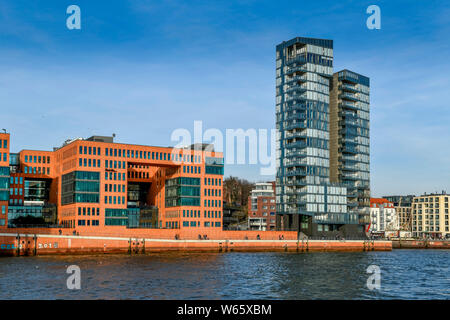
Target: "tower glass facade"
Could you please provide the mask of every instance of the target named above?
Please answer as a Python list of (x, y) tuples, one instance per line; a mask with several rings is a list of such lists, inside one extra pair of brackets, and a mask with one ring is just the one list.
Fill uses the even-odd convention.
[(370, 196), (370, 145), (369, 126), (370, 122), (369, 105), (369, 89), (370, 83), (369, 78), (348, 70), (343, 70), (334, 74), (330, 98), (330, 117), (332, 125), (330, 129), (331, 138), (330, 171), (332, 181), (340, 182), (347, 187), (348, 203), (348, 212), (358, 214), (359, 224), (369, 224)]
[(330, 153), (329, 146), (330, 138), (329, 99), (330, 89), (333, 73), (333, 40), (327, 40), (307, 38), (295, 38), (276, 46), (276, 109), (277, 141), (277, 228), (284, 230), (296, 230), (311, 233), (329, 229), (338, 224), (355, 223), (356, 218), (347, 214), (347, 202), (346, 188), (339, 184), (330, 184)]

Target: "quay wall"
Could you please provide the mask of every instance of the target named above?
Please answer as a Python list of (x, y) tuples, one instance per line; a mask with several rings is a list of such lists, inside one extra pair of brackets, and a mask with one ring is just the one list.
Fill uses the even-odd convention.
[(392, 247), (395, 249), (450, 249), (450, 241), (448, 240), (414, 240), (410, 239), (412, 240), (392, 240)]
[[(281, 232), (259, 232), (260, 238), (259, 240), (254, 237), (254, 232), (240, 231), (223, 231), (223, 238), (219, 239), (211, 234), (211, 238), (206, 239), (171, 238), (166, 233), (166, 238), (158, 237), (151, 238), (148, 234), (141, 235), (137, 233), (130, 235), (106, 235), (82, 234), (78, 235), (47, 233), (28, 233), (24, 232), (4, 233), (0, 232), (0, 256), (25, 256), (59, 254), (83, 254), (116, 253), (141, 254), (145, 253), (174, 251), (187, 252), (281, 252), (350, 251), (392, 251), (392, 241), (339, 240), (335, 241), (321, 240), (297, 240), (296, 232), (291, 232), (296, 235), (294, 240), (291, 233)], [(280, 235), (284, 236), (284, 239), (280, 239)]]

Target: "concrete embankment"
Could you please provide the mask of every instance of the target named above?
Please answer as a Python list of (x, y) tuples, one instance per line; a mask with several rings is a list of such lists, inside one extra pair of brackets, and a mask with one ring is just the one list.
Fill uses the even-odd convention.
[(448, 240), (417, 240), (410, 239), (406, 240), (392, 240), (392, 248), (397, 249), (450, 249), (450, 241)]
[(160, 239), (140, 237), (121, 237), (88, 235), (84, 236), (70, 235), (15, 233), (0, 233), (0, 255), (9, 256), (64, 254), (126, 253), (131, 254), (142, 254), (146, 253), (175, 251), (186, 252), (304, 252), (322, 251), (324, 252), (341, 251), (392, 251), (392, 241), (384, 241), (343, 240), (339, 241), (318, 240), (268, 239), (208, 239), (204, 240), (188, 239)]

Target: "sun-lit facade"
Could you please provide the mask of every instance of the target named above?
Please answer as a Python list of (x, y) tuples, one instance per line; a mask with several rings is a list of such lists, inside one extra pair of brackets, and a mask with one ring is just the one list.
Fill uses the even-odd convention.
[(411, 213), (412, 219), (412, 235), (415, 237), (426, 238), (431, 237), (435, 238), (444, 237), (450, 237), (450, 221), (449, 217), (450, 203), (450, 195), (444, 192), (441, 194), (426, 194), (419, 196), (413, 198)]
[(307, 38), (295, 38), (276, 46), (276, 122), (278, 132), (277, 141), (277, 224), (279, 229), (286, 230), (297, 230), (309, 234), (320, 232), (334, 231), (340, 225), (349, 223), (350, 218), (347, 214), (347, 205), (346, 188), (338, 184), (330, 183), (329, 163), (330, 159), (329, 142), (330, 137), (329, 100), (330, 87), (333, 71), (333, 40), (327, 40)]
[(222, 207), (223, 157), (221, 153), (207, 151), (193, 147), (182, 149), (115, 143), (112, 137), (95, 136), (85, 139), (68, 140), (62, 146), (50, 151), (23, 150), (17, 153), (9, 153), (9, 134), (0, 134), (1, 147), (0, 152), (0, 227), (14, 227), (17, 218), (29, 216), (39, 218), (43, 221), (74, 229), (81, 227), (97, 229), (107, 226), (124, 226), (128, 228), (157, 228), (178, 229), (182, 228), (199, 229), (222, 228)]
[[(360, 82), (351, 93), (347, 87), (347, 82), (353, 79), (348, 71), (333, 74), (333, 40), (296, 37), (288, 41), (283, 42), (276, 47), (276, 126), (278, 131), (277, 142), (277, 229), (282, 230), (298, 230), (308, 235), (333, 233), (354, 234), (358, 233), (363, 236), (365, 227), (369, 222), (368, 216), (370, 193), (369, 177), (368, 78), (360, 76)], [(346, 112), (358, 115), (359, 128), (346, 128), (342, 123), (346, 121), (341, 110), (339, 119), (332, 114), (338, 107), (343, 109), (343, 104), (353, 95), (354, 101), (349, 102), (360, 108), (361, 112), (351, 111)], [(338, 166), (338, 161), (346, 166), (340, 174), (330, 172)], [(345, 162), (338, 152), (344, 154), (346, 158), (356, 158), (353, 163)], [(335, 94), (339, 96), (335, 101), (331, 101)], [(331, 148), (340, 144), (339, 150)], [(350, 147), (350, 138), (354, 144)], [(351, 82), (348, 87), (354, 86)]]
[(370, 117), (369, 90), (370, 82), (369, 78), (348, 70), (342, 70), (333, 75), (332, 87), (330, 96), (330, 179), (334, 182), (339, 182), (347, 187), (347, 203), (348, 213), (357, 215), (360, 224), (367, 224), (369, 220), (370, 192)]

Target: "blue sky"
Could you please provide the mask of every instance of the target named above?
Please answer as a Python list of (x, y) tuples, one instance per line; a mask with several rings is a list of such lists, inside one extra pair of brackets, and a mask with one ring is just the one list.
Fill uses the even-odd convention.
[[(371, 77), (371, 179), (372, 195), (419, 193), (446, 190), (450, 193), (450, 63), (450, 5), (442, 1), (179, 1), (44, 1), (0, 0), (0, 127), (12, 132), (12, 152), (26, 148), (50, 150), (68, 138), (116, 134), (118, 142), (167, 146), (175, 144), (169, 139), (172, 131), (178, 128), (193, 129), (193, 120), (202, 120), (204, 129), (275, 128), (275, 46), (280, 42), (299, 36), (334, 39), (334, 71), (346, 68)], [(226, 175), (236, 175), (253, 180), (266, 180), (266, 176), (259, 176), (259, 166), (226, 166)], [(82, 30), (66, 29), (66, 9), (71, 3), (81, 7)], [(381, 30), (367, 30), (366, 25), (366, 7), (376, 3), (381, 9)]]

